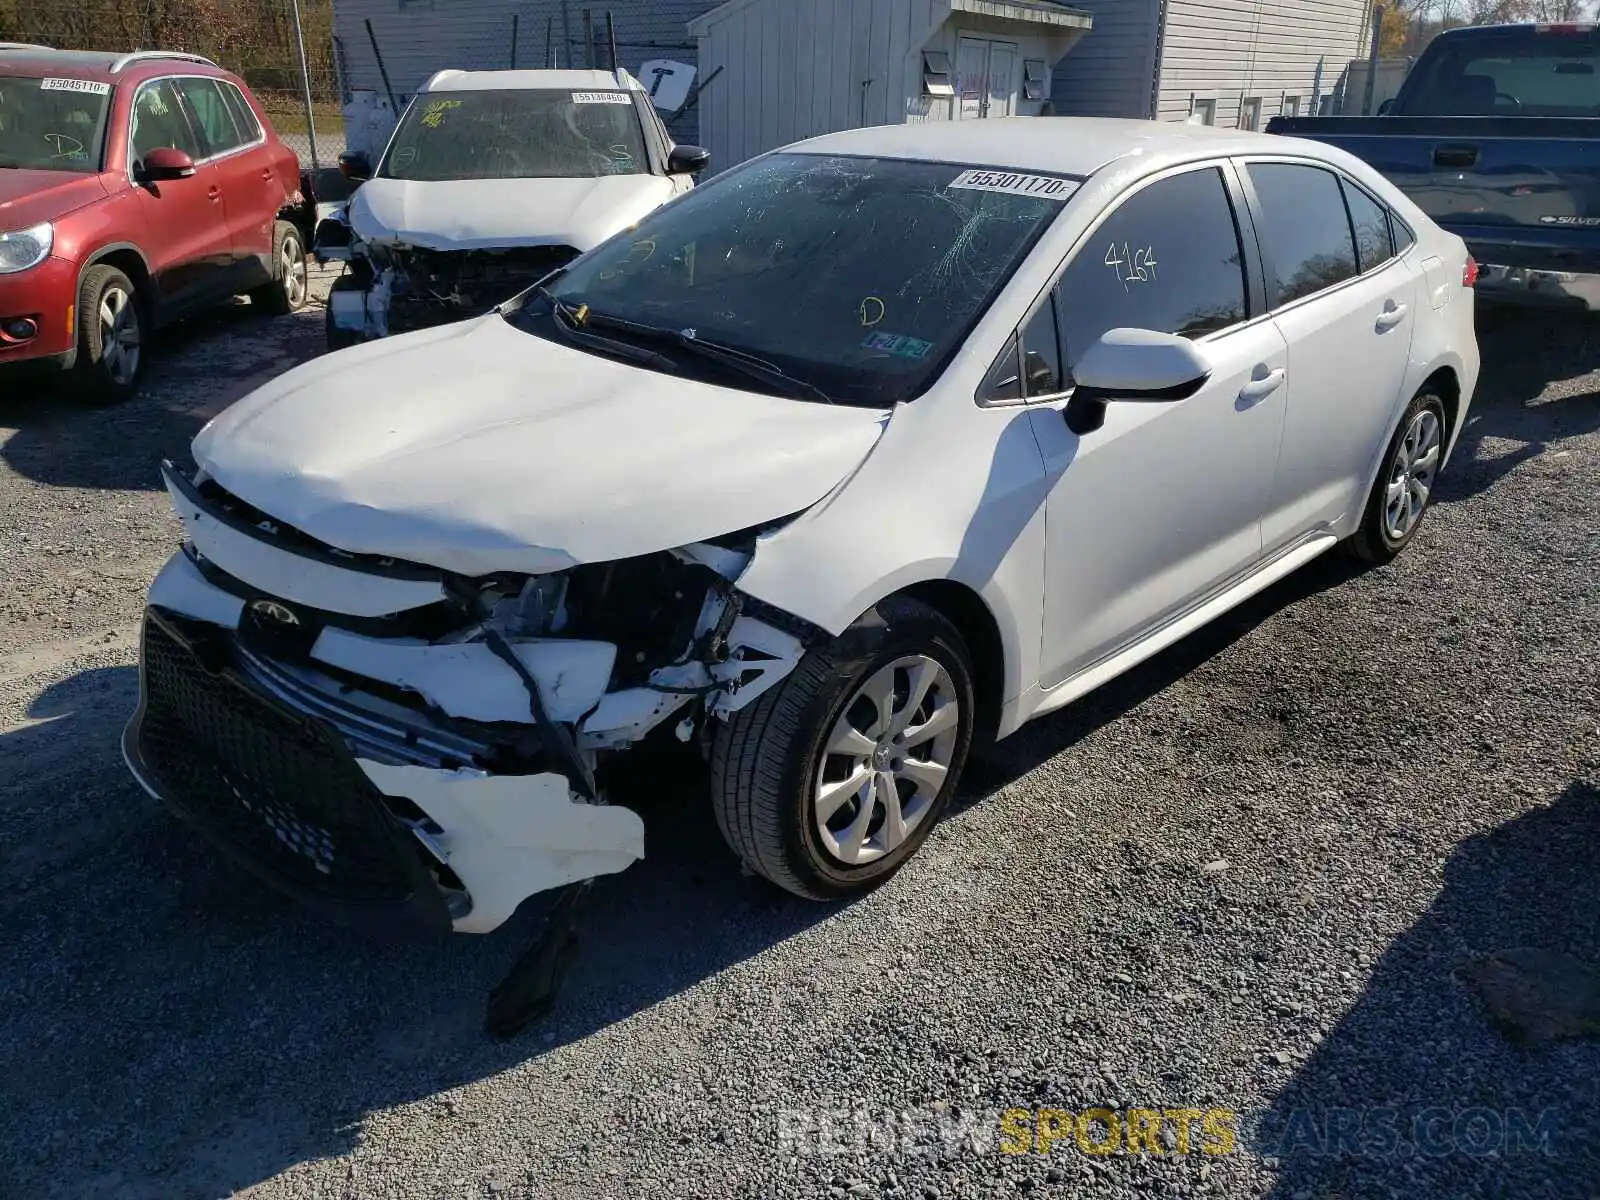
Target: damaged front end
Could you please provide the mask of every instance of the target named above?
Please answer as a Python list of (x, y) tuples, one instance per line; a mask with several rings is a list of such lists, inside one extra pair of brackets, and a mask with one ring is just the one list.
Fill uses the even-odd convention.
[(147, 789), (206, 832), (240, 863), (283, 890), (348, 920), (390, 927), (486, 932), (501, 925), (527, 896), (624, 869), (643, 854), (643, 825), (636, 813), (607, 803), (595, 775), (607, 754), (628, 749), (664, 726), (689, 742), (709, 720), (746, 706), (792, 670), (816, 630), (741, 594), (736, 586), (760, 530), (653, 554), (539, 574), (467, 578), (434, 568), (338, 551), (275, 521), (204, 477), (188, 478), (169, 463), (162, 469), (188, 538), (152, 586), (143, 637), (140, 707), (123, 740), (128, 764)]
[(484, 314), (502, 302), (536, 284), (577, 257), (581, 251), (570, 245), (519, 246), (503, 248), (443, 250), (399, 245), (367, 244), (347, 235), (319, 229), (317, 249), (319, 261), (348, 261), (348, 272), (335, 282), (328, 301), (329, 332), (345, 341), (364, 340), (439, 326)]

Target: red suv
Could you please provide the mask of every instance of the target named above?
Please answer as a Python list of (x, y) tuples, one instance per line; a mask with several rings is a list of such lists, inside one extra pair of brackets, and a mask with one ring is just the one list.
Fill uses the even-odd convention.
[(204, 58), (167, 52), (111, 53), (64, 51), (0, 42), (0, 381), (28, 372), (64, 371), (81, 395), (95, 403), (112, 403), (131, 397), (139, 384), (151, 329), (232, 295), (247, 292), (270, 313), (290, 312), (305, 304), (308, 206), (297, 157), (280, 140), (244, 82)]

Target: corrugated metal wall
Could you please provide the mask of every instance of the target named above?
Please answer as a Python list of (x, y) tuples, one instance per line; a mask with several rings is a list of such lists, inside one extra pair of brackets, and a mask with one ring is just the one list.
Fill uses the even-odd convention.
[[(363, 21), (370, 19), (391, 81), (401, 103), (435, 71), (443, 69), (503, 69), (511, 65), (512, 16), (518, 16), (517, 65), (525, 69), (544, 66), (548, 19), (554, 16), (554, 35), (559, 51), (564, 35), (561, 0), (335, 0), (335, 32), (342, 46), (347, 88), (382, 91), (383, 84)], [(582, 66), (583, 9), (593, 9), (602, 39), (605, 11), (614, 13), (622, 67), (635, 72), (643, 61), (659, 58), (695, 63), (695, 42), (688, 34), (687, 23), (716, 6), (703, 0), (568, 0), (576, 64)], [(671, 127), (678, 141), (694, 142), (696, 121), (693, 113)]]
[(1366, 0), (1169, 0), (1160, 79), (1160, 120), (1182, 120), (1188, 115), (1190, 93), (1216, 102), (1216, 125), (1234, 127), (1239, 119), (1241, 97), (1260, 97), (1260, 127), (1278, 113), (1283, 95), (1300, 97), (1300, 113), (1307, 113), (1318, 57), (1325, 57), (1322, 87), (1325, 95), (1348, 63), (1359, 52), (1367, 10)]
[(1073, 0), (1073, 5), (1093, 14), (1093, 27), (1056, 66), (1053, 78), (1053, 110), (1059, 115), (1137, 118), (1149, 117), (1155, 72), (1156, 36), (1160, 0)]

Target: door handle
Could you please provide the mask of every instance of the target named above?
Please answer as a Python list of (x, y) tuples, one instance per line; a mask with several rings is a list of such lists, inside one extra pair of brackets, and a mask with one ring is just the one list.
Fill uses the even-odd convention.
[(1435, 166), (1447, 168), (1471, 168), (1476, 164), (1479, 153), (1479, 147), (1471, 144), (1447, 144), (1434, 147), (1433, 162)]
[(269, 168), (262, 170), (262, 179), (269, 182), (275, 177), (273, 171)]
[(1239, 391), (1239, 400), (1249, 403), (1253, 403), (1266, 397), (1278, 389), (1286, 378), (1284, 368), (1274, 368), (1262, 374), (1258, 374), (1265, 369), (1264, 364), (1256, 368), (1257, 374)]
[(221, 190), (219, 186), (213, 185), (208, 190), (208, 199), (213, 202), (221, 200)]
[(1391, 300), (1385, 303), (1385, 307), (1376, 320), (1376, 328), (1381, 332), (1393, 328), (1401, 323), (1405, 318), (1408, 308), (1406, 304), (1398, 304)]

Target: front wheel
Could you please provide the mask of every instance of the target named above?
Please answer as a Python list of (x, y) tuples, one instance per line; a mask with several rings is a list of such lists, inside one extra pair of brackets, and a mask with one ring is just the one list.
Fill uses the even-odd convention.
[(808, 652), (790, 675), (716, 731), (712, 757), (714, 811), (724, 839), (750, 868), (796, 896), (833, 901), (865, 893), (883, 882), (915, 854), (950, 804), (973, 737), (974, 695), (970, 653), (958, 630), (938, 611), (913, 599), (885, 600), (834, 643)]
[(1435, 392), (1425, 389), (1414, 398), (1400, 421), (1368, 499), (1360, 526), (1347, 542), (1348, 551), (1358, 559), (1375, 564), (1389, 563), (1403, 550), (1415, 534), (1431, 502), (1445, 450), (1446, 419), (1443, 401)]
[(124, 272), (105, 264), (90, 267), (81, 278), (78, 300), (78, 354), (72, 381), (79, 399), (92, 406), (108, 406), (124, 402), (136, 394), (145, 366), (144, 306), (135, 286)]

